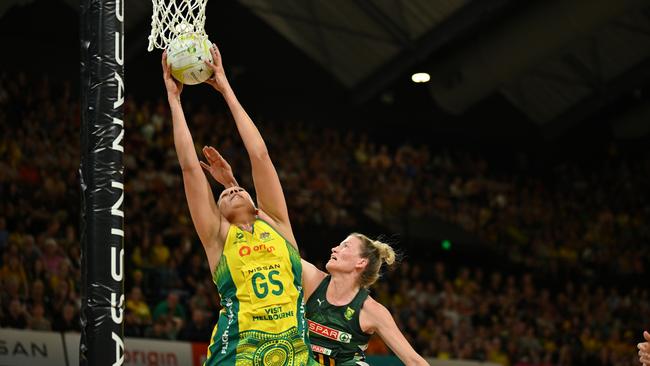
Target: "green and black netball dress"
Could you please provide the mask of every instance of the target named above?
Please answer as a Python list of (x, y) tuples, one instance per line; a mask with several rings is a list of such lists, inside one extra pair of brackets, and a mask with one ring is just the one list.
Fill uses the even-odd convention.
[(364, 352), (367, 347), (370, 335), (362, 332), (359, 321), (359, 316), (362, 306), (368, 295), (368, 290), (362, 288), (348, 305), (336, 306), (327, 302), (326, 291), (331, 279), (329, 275), (323, 279), (306, 304), (306, 315), (308, 319), (311, 346), (314, 357), (321, 365), (338, 366), (366, 365)]

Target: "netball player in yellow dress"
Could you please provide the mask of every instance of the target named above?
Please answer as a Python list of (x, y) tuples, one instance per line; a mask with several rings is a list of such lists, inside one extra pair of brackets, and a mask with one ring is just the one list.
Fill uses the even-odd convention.
[(214, 282), (220, 294), (222, 308), (209, 345), (205, 365), (312, 365), (315, 361), (311, 358), (304, 311), (301, 261), (289, 219), (286, 203), (278, 176), (261, 135), (237, 99), (225, 75), (219, 52), (215, 45), (211, 50), (214, 62), (205, 65), (214, 69), (214, 76), (206, 82), (222, 94), (231, 112), (250, 159), (258, 206), (243, 188), (233, 185), (222, 192), (216, 202), (196, 153), (191, 135), (185, 119), (180, 99), (183, 85), (173, 79), (164, 52), (162, 59), (163, 75), (172, 115), (174, 143), (182, 171), (185, 193), (193, 223), (205, 250)]

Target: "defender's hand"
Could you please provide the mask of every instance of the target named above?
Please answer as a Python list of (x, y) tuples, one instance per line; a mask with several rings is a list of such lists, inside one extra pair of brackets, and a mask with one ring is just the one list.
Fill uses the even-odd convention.
[(212, 175), (214, 179), (226, 188), (239, 185), (233, 175), (232, 169), (228, 162), (224, 159), (214, 147), (209, 146), (205, 146), (202, 151), (208, 162), (207, 164), (202, 161), (200, 162), (202, 167)]

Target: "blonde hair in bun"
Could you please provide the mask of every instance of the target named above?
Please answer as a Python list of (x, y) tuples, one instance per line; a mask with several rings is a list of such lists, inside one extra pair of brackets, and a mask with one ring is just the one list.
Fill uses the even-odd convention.
[(378, 280), (381, 274), (381, 268), (383, 263), (385, 263), (389, 266), (393, 265), (397, 260), (397, 256), (394, 250), (390, 245), (379, 240), (373, 240), (367, 237), (366, 235), (358, 233), (354, 233), (350, 235), (360, 239), (362, 244), (360, 256), (368, 260), (368, 264), (360, 276), (359, 282), (361, 287), (368, 288)]

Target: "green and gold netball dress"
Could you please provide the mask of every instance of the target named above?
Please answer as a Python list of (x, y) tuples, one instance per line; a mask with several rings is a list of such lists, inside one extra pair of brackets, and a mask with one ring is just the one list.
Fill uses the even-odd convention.
[(299, 254), (296, 249), (265, 221), (258, 219), (254, 223), (252, 233), (242, 230), (234, 225), (230, 227), (219, 264), (213, 275), (213, 280), (217, 287), (221, 298), (222, 309), (209, 346), (205, 365), (268, 366), (299, 366), (315, 364), (311, 357), (304, 313), (302, 281), (302, 268)]

